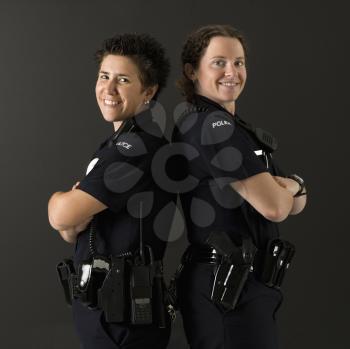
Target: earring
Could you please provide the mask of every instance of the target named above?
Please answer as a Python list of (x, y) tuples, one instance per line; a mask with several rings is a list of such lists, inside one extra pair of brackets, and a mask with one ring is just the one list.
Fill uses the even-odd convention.
[(147, 100), (143, 103), (146, 105), (147, 105), (151, 102), (148, 100)]

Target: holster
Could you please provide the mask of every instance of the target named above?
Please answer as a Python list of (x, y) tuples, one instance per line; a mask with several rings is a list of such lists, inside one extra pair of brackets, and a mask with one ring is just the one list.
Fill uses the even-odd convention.
[(72, 279), (73, 279), (75, 275), (75, 271), (74, 264), (72, 259), (64, 259), (64, 260), (58, 263), (56, 267), (56, 272), (57, 270), (58, 277), (63, 289), (66, 303), (70, 306), (72, 305), (73, 293), (73, 284)]
[(169, 312), (175, 320), (175, 311), (178, 310), (178, 303), (177, 284), (183, 268), (188, 263), (202, 263), (216, 265), (215, 278), (212, 286), (211, 299), (216, 303), (228, 310), (233, 310), (236, 305), (249, 274), (253, 270), (255, 277), (269, 287), (280, 288), (286, 272), (290, 264), (295, 253), (295, 249), (294, 245), (287, 241), (278, 238), (269, 240), (266, 251), (262, 250), (258, 251), (249, 237), (242, 237), (242, 246), (237, 246), (229, 237), (225, 232), (212, 232), (204, 245), (192, 245), (187, 249), (175, 274), (171, 280), (168, 289), (167, 297)]
[(107, 323), (118, 323), (122, 322), (142, 325), (149, 324), (155, 324), (162, 328), (167, 327), (167, 315), (165, 301), (165, 290), (163, 278), (163, 270), (162, 261), (154, 261), (150, 264), (143, 265), (135, 264), (130, 254), (123, 256), (111, 256), (109, 259), (103, 256), (99, 256), (81, 263), (78, 268), (78, 272), (76, 272), (72, 259), (65, 259), (57, 265), (57, 270), (60, 282), (63, 288), (66, 302), (68, 305), (72, 305), (72, 299), (79, 299), (81, 303), (91, 309), (102, 309)]
[(126, 306), (127, 302), (126, 295), (126, 277), (128, 274), (127, 267), (128, 267), (126, 258), (111, 257), (111, 268), (104, 281), (101, 288), (97, 290), (98, 296), (98, 305), (104, 312), (106, 321), (110, 323), (117, 322), (123, 322), (127, 320)]
[(286, 272), (289, 267), (292, 260), (295, 254), (295, 246), (289, 242), (280, 238), (276, 238), (269, 241), (266, 250), (264, 254), (262, 271), (261, 272), (261, 281), (267, 285), (267, 286), (279, 289), (284, 279)]
[(257, 250), (250, 238), (243, 238), (241, 247), (236, 246), (225, 232), (215, 232), (210, 235), (206, 242), (217, 250), (223, 258), (216, 268), (215, 277), (212, 288), (211, 298), (215, 303), (219, 304), (228, 310), (233, 310), (235, 307), (248, 277), (249, 273), (252, 269), (255, 254)]

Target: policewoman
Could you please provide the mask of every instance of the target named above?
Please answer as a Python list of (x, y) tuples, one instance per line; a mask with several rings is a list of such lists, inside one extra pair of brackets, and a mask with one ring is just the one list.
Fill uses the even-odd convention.
[(181, 179), (193, 184), (181, 189), (181, 201), (186, 222), (190, 246), (183, 258), (182, 269), (178, 282), (179, 305), (182, 313), (186, 335), (191, 349), (278, 349), (275, 313), (281, 302), (282, 295), (279, 289), (285, 271), (294, 253), (293, 245), (279, 238), (278, 223), (302, 211), (306, 201), (306, 189), (302, 179), (298, 175), (285, 176), (278, 168), (271, 154), (277, 147), (277, 140), (268, 132), (253, 126), (238, 116), (236, 112), (236, 102), (243, 90), (247, 79), (246, 60), (246, 45), (242, 36), (236, 29), (226, 25), (214, 25), (200, 28), (189, 35), (183, 47), (182, 56), (183, 75), (178, 84), (188, 103), (188, 107), (178, 121), (173, 140), (182, 146), (182, 154), (187, 161), (182, 161)]
[[(157, 171), (157, 165), (152, 161), (154, 153), (167, 143), (161, 128), (152, 116), (157, 97), (165, 85), (169, 70), (169, 62), (161, 45), (149, 35), (121, 34), (106, 40), (95, 55), (99, 67), (96, 85), (96, 99), (104, 119), (114, 125), (114, 133), (109, 136), (92, 156), (84, 178), (72, 187), (72, 191), (54, 193), (49, 202), (48, 210), (50, 222), (66, 242), (75, 243), (74, 268), (62, 270), (62, 281), (69, 285), (68, 294), (73, 293), (72, 302), (75, 326), (83, 349), (151, 348), (166, 348), (170, 336), (169, 320), (162, 314), (156, 317), (154, 301), (162, 308), (161, 300), (157, 299), (154, 290), (154, 277), (162, 277), (161, 262), (166, 246), (165, 232), (169, 231), (172, 215), (162, 214), (162, 209), (172, 202), (172, 195), (161, 189), (153, 180), (152, 171)], [(157, 265), (157, 272), (152, 268)], [(68, 261), (63, 266), (67, 267)]]

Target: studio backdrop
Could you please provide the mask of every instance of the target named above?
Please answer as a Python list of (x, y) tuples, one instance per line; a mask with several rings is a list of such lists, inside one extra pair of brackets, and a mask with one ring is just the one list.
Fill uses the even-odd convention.
[[(1, 75), (0, 131), (1, 161), (1, 209), (2, 231), (0, 259), (1, 263), (1, 348), (12, 349), (74, 349), (79, 347), (73, 324), (71, 311), (65, 304), (55, 271), (55, 264), (62, 258), (73, 254), (75, 247), (64, 242), (48, 223), (47, 202), (53, 191), (68, 191), (75, 182), (82, 178), (91, 155), (98, 144), (113, 132), (112, 126), (104, 121), (97, 106), (94, 93), (97, 69), (92, 55), (104, 39), (118, 33), (134, 32), (151, 34), (164, 45), (171, 60), (171, 72), (167, 87), (159, 100), (166, 116), (166, 133), (169, 138), (183, 100), (174, 83), (181, 73), (180, 53), (186, 36), (195, 28), (208, 24), (229, 24), (238, 28), (245, 34), (248, 44), (248, 78), (246, 87), (237, 104), (238, 113), (250, 122), (271, 132), (279, 141), (279, 148), (275, 156), (286, 173), (299, 173), (304, 179), (308, 189), (308, 202), (304, 212), (279, 224), (282, 236), (297, 245), (297, 253), (283, 288), (284, 302), (278, 314), (281, 348), (348, 348), (349, 280), (347, 276), (349, 236), (348, 229), (349, 130), (348, 63), (349, 43), (347, 9), (342, 1), (223, 1), (125, 1), (113, 0), (91, 1), (14, 1), (4, 0), (0, 3)], [(186, 231), (180, 209), (174, 220), (165, 259), (167, 281), (174, 272), (187, 245)], [(169, 349), (188, 348), (179, 315), (173, 327)]]

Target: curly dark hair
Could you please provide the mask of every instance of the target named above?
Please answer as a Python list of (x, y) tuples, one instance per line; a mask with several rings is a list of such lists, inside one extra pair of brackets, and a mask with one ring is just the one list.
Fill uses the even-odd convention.
[(195, 91), (195, 87), (193, 81), (186, 76), (185, 69), (185, 64), (188, 63), (192, 65), (193, 69), (198, 69), (200, 61), (205, 53), (205, 51), (213, 37), (219, 36), (235, 38), (241, 42), (244, 52), (246, 58), (247, 56), (247, 44), (241, 32), (229, 25), (208, 25), (199, 28), (190, 34), (184, 44), (181, 57), (182, 61), (182, 76), (177, 80), (176, 84), (179, 89), (188, 102), (192, 102)]
[(161, 90), (165, 87), (167, 78), (169, 74), (170, 68), (169, 60), (165, 55), (165, 51), (162, 45), (152, 37), (147, 34), (125, 33), (127, 34), (118, 34), (111, 38), (107, 39), (103, 42), (102, 48), (95, 52), (95, 59), (99, 66), (100, 66), (105, 56), (111, 54), (125, 56), (131, 59), (136, 65), (139, 71), (139, 77), (143, 87), (146, 88), (151, 86), (158, 85), (158, 89), (153, 99), (156, 100)]

